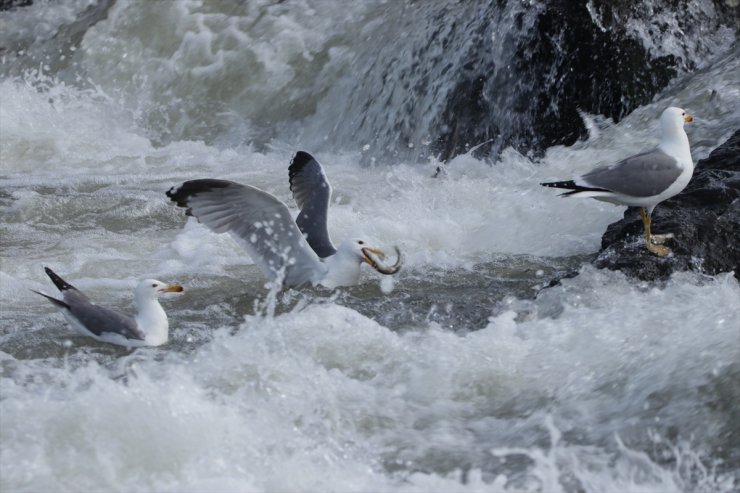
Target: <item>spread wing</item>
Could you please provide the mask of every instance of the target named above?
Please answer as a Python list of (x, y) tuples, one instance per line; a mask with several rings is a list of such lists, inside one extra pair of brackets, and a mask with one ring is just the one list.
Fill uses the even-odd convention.
[(188, 181), (167, 191), (167, 196), (179, 206), (187, 208), (187, 212), (216, 233), (231, 232), (246, 249), (251, 257), (270, 281), (281, 279), (285, 286), (296, 286), (309, 282), (316, 282), (324, 273), (326, 268), (306, 242), (285, 205), (275, 197), (254, 187), (223, 180), (205, 179)]
[(289, 167), (289, 181), (294, 200), (301, 210), (295, 221), (300, 230), (305, 236), (308, 243), (320, 258), (325, 258), (335, 254), (336, 250), (329, 236), (327, 226), (328, 208), (332, 190), (321, 166), (316, 159), (306, 152), (300, 150), (293, 158)]
[(580, 180), (590, 186), (635, 197), (647, 197), (660, 194), (672, 185), (683, 171), (677, 160), (657, 149), (630, 157), (612, 165), (595, 169), (583, 175)]

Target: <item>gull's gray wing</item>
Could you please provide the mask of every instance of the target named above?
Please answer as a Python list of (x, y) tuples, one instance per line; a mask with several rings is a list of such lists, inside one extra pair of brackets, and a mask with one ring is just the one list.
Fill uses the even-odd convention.
[(581, 178), (587, 185), (634, 197), (648, 197), (660, 194), (673, 184), (682, 172), (677, 160), (657, 149), (630, 157), (612, 165), (595, 169), (585, 174)]
[(329, 236), (327, 226), (328, 208), (332, 190), (321, 166), (316, 159), (306, 152), (298, 151), (291, 161), (289, 168), (289, 181), (294, 200), (300, 209), (296, 222), (300, 230), (305, 236), (308, 243), (320, 258), (325, 258), (335, 254), (336, 250)]
[(45, 271), (52, 281), (62, 294), (63, 300), (59, 300), (40, 292), (34, 291), (45, 297), (55, 305), (65, 310), (90, 332), (98, 336), (107, 333), (115, 333), (129, 339), (145, 340), (145, 334), (139, 329), (135, 319), (107, 308), (94, 305), (86, 295), (60, 277), (49, 268), (45, 266)]
[(113, 333), (118, 334), (128, 339), (132, 339), (145, 340), (145, 334), (139, 329), (135, 319), (108, 308), (92, 304), (84, 294), (75, 289), (64, 292), (63, 299), (68, 306), (69, 313), (93, 334), (100, 336), (106, 333)]
[(324, 273), (326, 268), (309, 246), (293, 220), (287, 207), (275, 197), (254, 187), (224, 180), (205, 179), (188, 181), (167, 191), (167, 196), (179, 206), (187, 208), (187, 212), (216, 233), (231, 232), (240, 242), (270, 282), (280, 278), (285, 286), (295, 286), (318, 280)]

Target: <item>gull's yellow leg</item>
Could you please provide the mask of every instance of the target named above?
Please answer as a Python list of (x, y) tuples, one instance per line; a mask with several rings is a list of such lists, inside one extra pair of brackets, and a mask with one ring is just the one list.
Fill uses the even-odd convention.
[[(651, 216), (645, 208), (640, 208), (640, 214), (643, 222), (645, 233), (646, 245), (649, 251), (657, 255), (662, 257), (666, 256), (670, 253), (670, 249), (662, 245), (656, 243), (651, 235), (650, 226), (651, 228)], [(661, 243), (667, 239), (668, 235), (660, 235), (659, 239)]]
[[(643, 208), (641, 210), (641, 216), (644, 210), (647, 217), (647, 232), (649, 236), (650, 242), (655, 245), (660, 245), (664, 244), (666, 240), (675, 238), (672, 233), (662, 234), (655, 234), (650, 231), (651, 217), (649, 213)], [(645, 219), (643, 216), (643, 223)]]

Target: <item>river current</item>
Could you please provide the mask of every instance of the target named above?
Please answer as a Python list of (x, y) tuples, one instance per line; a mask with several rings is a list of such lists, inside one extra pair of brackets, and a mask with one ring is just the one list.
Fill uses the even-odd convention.
[[(246, 28), (250, 13), (235, 20), (222, 12), (193, 14), (198, 2), (171, 2), (180, 7), (132, 16), (131, 2), (118, 1), (104, 20), (69, 45), (70, 63), (34, 64), (6, 55), (0, 89), (0, 489), (6, 491), (584, 491), (594, 492), (735, 491), (740, 485), (740, 285), (732, 274), (677, 273), (664, 283), (645, 283), (589, 266), (608, 224), (622, 217), (623, 208), (588, 200), (563, 199), (538, 183), (574, 175), (656, 145), (658, 114), (669, 105), (683, 106), (696, 118), (686, 129), (697, 162), (740, 127), (740, 53), (736, 43), (718, 47), (700, 68), (681, 73), (665, 91), (617, 123), (584, 113), (590, 137), (569, 147), (555, 146), (538, 158), (509, 148), (489, 159), (463, 154), (447, 162), (388, 157), (369, 159), (372, 142), (330, 144), (336, 122), (326, 122), (326, 143), (313, 149), (321, 118), (305, 119), (315, 108), (278, 104), (280, 124), (265, 135), (271, 98), (279, 97), (281, 79), (331, 37), (330, 20), (310, 31), (264, 6), (268, 34)], [(334, 240), (361, 236), (389, 250), (397, 244), (406, 257), (403, 270), (391, 279), (364, 268), (361, 285), (332, 291), (316, 288), (269, 292), (258, 268), (231, 237), (211, 233), (169, 202), (163, 192), (186, 179), (213, 177), (251, 184), (276, 195), (297, 213), (288, 188), (287, 163), (298, 148), (317, 153), (334, 188), (328, 227)], [(128, 350), (77, 336), (54, 307), (30, 290), (55, 291), (42, 267), (49, 266), (100, 304), (132, 310), (131, 289), (144, 276), (183, 284), (186, 292), (161, 300), (170, 320), (170, 342), (160, 347)], [(43, 40), (94, 2), (40, 3), (0, 16), (19, 27), (6, 36)], [(228, 43), (248, 43), (255, 57), (269, 46), (253, 47), (271, 33), (273, 41), (258, 78), (234, 81), (227, 54)], [(218, 114), (192, 101), (220, 91), (227, 100), (243, 82), (249, 110)], [(137, 28), (163, 22), (154, 47), (182, 43), (169, 59), (137, 43)], [(184, 81), (161, 82), (188, 64), (202, 68), (187, 73), (196, 78), (226, 77), (200, 94)], [(209, 32), (225, 46), (223, 51), (184, 50), (187, 44), (205, 43)], [(313, 101), (319, 115), (341, 114), (332, 96)], [(305, 2), (310, 19), (321, 19), (328, 2)], [(375, 1), (346, 14), (348, 23), (370, 13)], [(290, 97), (299, 98), (302, 90), (293, 79), (285, 85)], [(301, 122), (310, 130), (311, 139), (302, 141)], [(550, 280), (578, 271), (550, 288)], [(38, 56), (49, 46), (28, 45)], [(319, 80), (332, 77), (327, 63)], [(200, 23), (196, 34), (181, 33)], [(213, 57), (206, 71), (202, 57)]]

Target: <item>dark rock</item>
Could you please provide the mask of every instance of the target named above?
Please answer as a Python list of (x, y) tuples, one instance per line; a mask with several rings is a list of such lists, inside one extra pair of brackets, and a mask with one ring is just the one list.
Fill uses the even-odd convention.
[[(350, 71), (355, 77), (332, 142), (369, 143), (374, 155), (388, 153), (399, 158), (425, 160), (431, 155), (445, 161), (476, 147), (475, 156), (495, 156), (509, 145), (524, 154), (538, 155), (551, 145), (570, 145), (588, 134), (580, 112), (603, 115), (617, 121), (649, 101), (681, 71), (692, 71), (718, 49), (709, 42), (707, 34), (716, 32), (723, 24), (735, 28), (738, 16), (730, 14), (724, 0), (662, 0), (648, 3), (623, 0), (550, 0), (532, 5), (512, 0), (430, 0), (422, 2), (387, 2), (382, 9), (382, 22), (373, 23), (361, 45), (367, 47), (354, 53)], [(326, 133), (323, 122), (318, 134), (322, 140)], [(378, 43), (377, 39), (393, 39), (392, 43)], [(649, 46), (670, 46), (663, 51)]]
[(0, 0), (0, 11), (11, 10), (19, 7), (23, 7), (32, 5), (33, 0)]
[[(679, 64), (673, 56), (653, 57), (641, 42), (627, 34), (625, 22), (615, 15), (619, 2), (597, 2), (601, 20), (609, 23), (602, 29), (594, 22), (586, 2), (553, 2), (537, 17), (532, 36), (520, 43), (514, 65), (514, 77), (533, 81), (528, 87), (519, 93), (515, 109), (519, 113), (528, 115), (527, 122), (531, 122), (531, 126), (520, 130), (525, 141), (532, 141), (537, 151), (556, 144), (569, 145), (588, 135), (579, 111), (603, 115), (618, 121), (637, 107), (646, 103), (676, 75)], [(632, 14), (621, 19), (633, 18), (636, 14)]]
[(602, 250), (594, 261), (596, 267), (620, 270), (629, 276), (645, 280), (663, 280), (676, 271), (691, 270), (711, 274), (734, 271), (735, 277), (740, 279), (740, 129), (729, 140), (717, 148), (705, 159), (697, 163), (692, 180), (683, 192), (659, 204), (653, 211), (652, 233), (673, 233), (676, 237), (665, 244), (674, 252), (670, 257), (662, 258), (647, 251), (644, 242), (643, 226), (637, 208), (628, 208), (622, 220), (610, 225), (602, 238)]
[[(699, 53), (682, 52), (676, 55), (656, 55), (646, 48), (645, 40), (638, 39), (629, 27), (632, 22), (651, 26), (644, 35), (654, 41), (671, 29), (660, 20), (661, 13), (674, 14), (683, 38), (702, 39), (705, 28), (716, 30), (722, 22), (735, 27), (738, 21), (737, 12), (730, 16), (725, 1), (713, 1), (718, 16), (710, 18), (704, 13), (691, 13), (691, 0), (654, 1), (651, 8), (628, 1), (601, 0), (585, 1), (546, 1), (529, 28), (511, 29), (502, 42), (515, 45), (507, 70), (501, 70), (489, 56), (496, 48), (489, 45), (491, 38), (501, 39), (496, 30), (507, 26), (484, 24), (487, 30), (479, 33), (480, 44), (463, 55), (466, 59), (462, 65), (469, 70), (459, 71), (459, 78), (436, 129), (438, 136), (432, 147), (436, 155), (445, 160), (465, 152), (478, 143), (491, 142), (489, 148), (481, 147), (479, 154), (512, 146), (520, 152), (538, 154), (553, 145), (570, 145), (588, 136), (580, 111), (606, 116), (617, 122), (636, 108), (647, 103), (675, 77), (679, 70), (692, 71), (701, 60), (694, 59)], [(495, 7), (491, 1), (485, 19), (496, 18)]]

